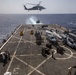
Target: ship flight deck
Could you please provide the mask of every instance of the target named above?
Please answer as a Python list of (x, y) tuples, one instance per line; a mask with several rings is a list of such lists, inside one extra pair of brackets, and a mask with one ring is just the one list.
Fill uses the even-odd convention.
[[(54, 55), (56, 59), (56, 60), (53, 59), (51, 53), (52, 52), (52, 48), (50, 51), (50, 55), (46, 56), (48, 57), (46, 58), (43, 56), (42, 56), (41, 52), (42, 54), (42, 47), (46, 45), (47, 42), (45, 30), (46, 28), (49, 29), (56, 29), (60, 31), (60, 33), (64, 33), (62, 32), (66, 30), (66, 28), (56, 25), (48, 25), (48, 27), (45, 27), (45, 29), (42, 28), (41, 25), (33, 25), (35, 26), (29, 25), (20, 25), (17, 29), (10, 37), (1, 47), (0, 50), (3, 51), (9, 51), (11, 55), (11, 59), (3, 68), (3, 63), (0, 63), (0, 75), (4, 75), (5, 72), (11, 72), (11, 75), (68, 75), (68, 69), (71, 65), (72, 66), (76, 65), (76, 51), (68, 46), (64, 44), (61, 42), (59, 42), (60, 46), (61, 46), (65, 49), (65, 53), (62, 55), (61, 55), (56, 52), (56, 49), (53, 45), (53, 48), (54, 52), (55, 50)], [(36, 39), (34, 34), (32, 35), (31, 36), (30, 32), (32, 29), (35, 33), (37, 31), (42, 32), (42, 37), (44, 38), (44, 42), (40, 45), (37, 45), (36, 43)], [(23, 31), (23, 36), (20, 36), (20, 31)], [(75, 70), (73, 70), (72, 75), (74, 74)]]

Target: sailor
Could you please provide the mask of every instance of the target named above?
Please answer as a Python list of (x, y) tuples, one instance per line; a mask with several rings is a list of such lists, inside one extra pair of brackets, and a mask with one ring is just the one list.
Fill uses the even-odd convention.
[(39, 34), (42, 35), (42, 32)]
[[(76, 68), (76, 66), (73, 66), (68, 68), (69, 70), (68, 75), (72, 75), (72, 69), (75, 68)], [(76, 75), (76, 70), (74, 74), (75, 75)]]
[(52, 50), (52, 57), (55, 61), (56, 59), (54, 55), (54, 50)]
[(35, 31), (35, 37), (37, 37), (37, 31)]
[(20, 36), (23, 36), (23, 31), (20, 31)]
[(67, 68), (69, 69), (68, 74), (69, 75), (73, 74), (72, 73), (72, 67)]
[(46, 46), (47, 48), (51, 49), (52, 45), (51, 43), (47, 43)]
[(2, 52), (0, 53), (2, 56), (3, 61), (3, 65), (4, 67), (7, 63), (7, 56), (6, 52)]
[(64, 54), (65, 50), (64, 51), (63, 47), (57, 46), (57, 53), (61, 54), (62, 56)]
[(9, 51), (5, 51), (5, 52), (7, 56), (8, 60), (11, 60), (10, 53)]
[(47, 48), (46, 47), (45, 52), (47, 55), (50, 55), (50, 50), (51, 49)]
[(47, 58), (47, 53), (46, 55), (45, 51), (46, 50), (44, 46), (42, 49), (42, 55)]
[(47, 58), (47, 55), (50, 55), (50, 51), (49, 48), (43, 47), (42, 50), (42, 55)]
[(30, 33), (32, 36), (34, 33), (34, 31), (32, 29)]

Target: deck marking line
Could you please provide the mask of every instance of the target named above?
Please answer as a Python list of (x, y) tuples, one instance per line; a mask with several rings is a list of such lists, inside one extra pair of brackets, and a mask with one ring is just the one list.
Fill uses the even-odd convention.
[[(65, 54), (69, 56), (71, 54)], [(75, 56), (71, 56), (74, 58), (76, 58)]]
[[(35, 44), (35, 41), (29, 41), (22, 39), (24, 42), (25, 44), (27, 42)], [(20, 38), (13, 36), (14, 38), (19, 39), (20, 39)]]
[(13, 36), (14, 38), (19, 39), (21, 39), (15, 36)]
[(14, 33), (15, 33), (19, 30), (22, 25), (23, 24), (21, 24)]
[(74, 53), (72, 54), (76, 54), (76, 52)]
[(18, 48), (22, 38), (21, 36), (21, 39), (20, 39), (18, 44), (13, 55), (8, 67), (6, 71), (7, 72), (8, 72), (11, 65), (16, 53)]
[(76, 56), (71, 56), (74, 58), (76, 58)]
[(15, 58), (23, 63), (31, 68), (39, 73), (43, 75), (46, 75), (38, 70), (35, 70), (35, 68), (25, 62), (19, 58), (15, 56)]
[(26, 54), (24, 55), (14, 55), (17, 56), (36, 56), (36, 55), (40, 56), (42, 54)]
[[(12, 63), (16, 53), (21, 41), (22, 37), (21, 35), (21, 37), (15, 50), (11, 60), (6, 71), (7, 72), (8, 72)], [(25, 30), (24, 29), (24, 31), (25, 31)]]
[[(29, 75), (35, 71), (36, 69), (37, 71), (37, 67), (38, 68), (42, 65), (53, 56), (51, 55), (47, 58), (41, 63), (33, 70), (26, 75)], [(55, 51), (54, 53), (55, 55), (56, 51), (57, 50), (51, 49)]]
[[(13, 36), (12, 34), (9, 39), (1, 46), (0, 50), (6, 45)], [(18, 30), (22, 25), (20, 25), (14, 33), (16, 33)]]

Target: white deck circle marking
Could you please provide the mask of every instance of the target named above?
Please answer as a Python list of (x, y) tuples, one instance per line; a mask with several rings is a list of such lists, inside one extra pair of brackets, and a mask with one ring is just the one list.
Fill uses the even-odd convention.
[(70, 54), (66, 53), (64, 54), (68, 56), (69, 57), (63, 58), (55, 58), (61, 60), (65, 60), (71, 58), (73, 56), (73, 52), (68, 48), (63, 46), (65, 48), (70, 52)]
[(74, 56), (72, 57), (76, 58), (76, 56)]
[(72, 54), (76, 54), (76, 52), (74, 53)]
[(76, 53), (73, 53), (73, 57), (76, 58), (76, 55), (75, 57)]

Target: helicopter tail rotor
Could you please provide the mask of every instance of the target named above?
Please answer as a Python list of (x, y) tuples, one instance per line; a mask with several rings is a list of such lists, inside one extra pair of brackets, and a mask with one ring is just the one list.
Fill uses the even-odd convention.
[(40, 5), (42, 1), (40, 1), (38, 5)]
[(40, 5), (42, 1), (40, 1), (39, 4), (36, 5), (39, 6)]

